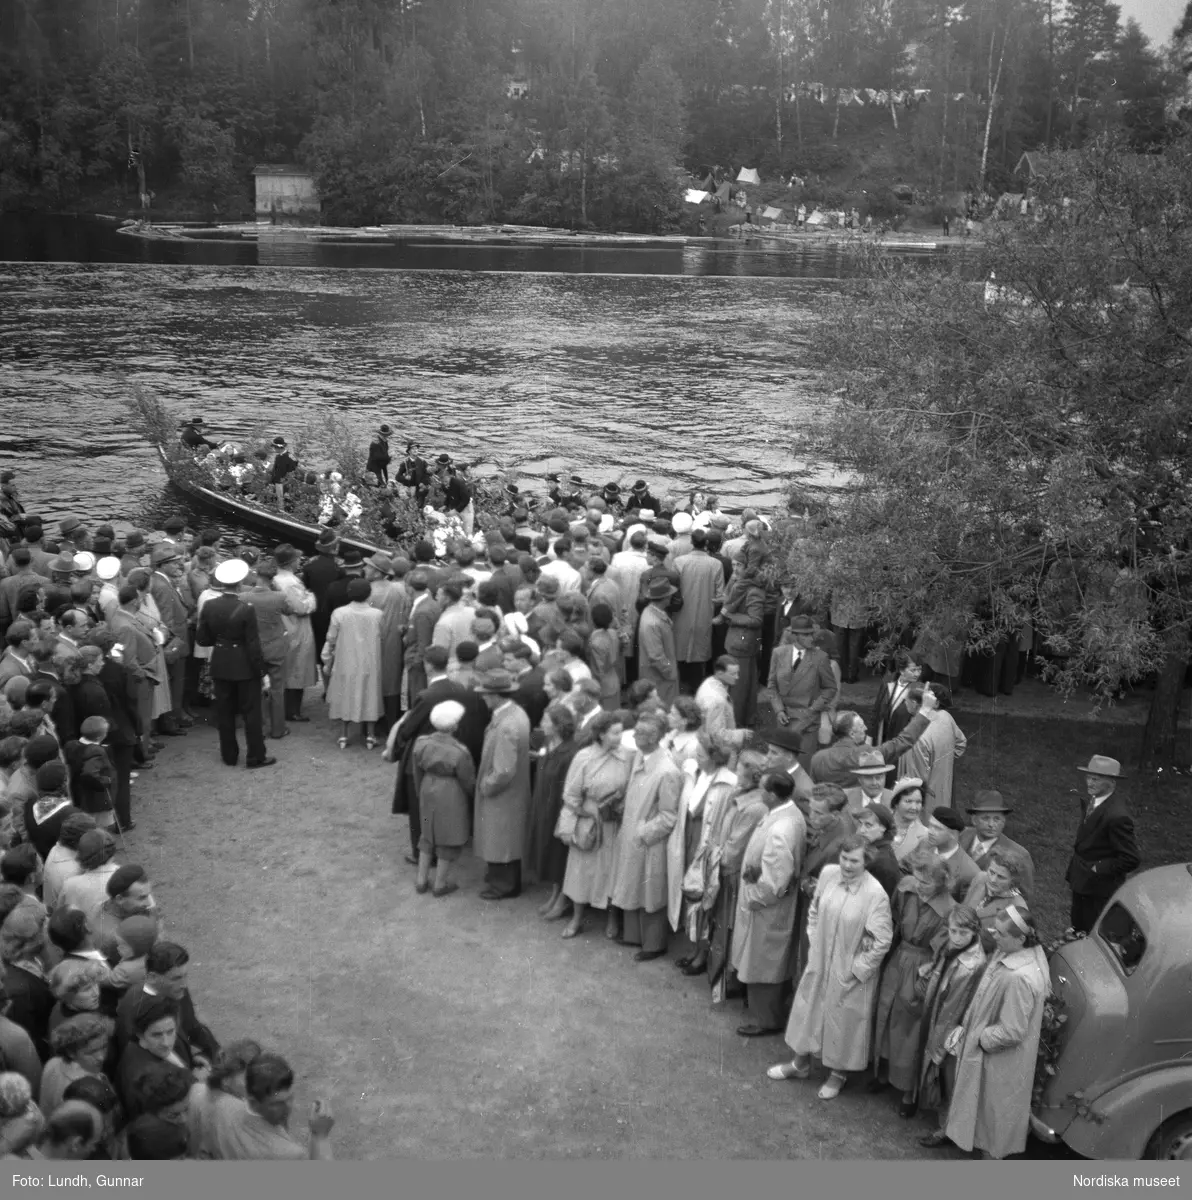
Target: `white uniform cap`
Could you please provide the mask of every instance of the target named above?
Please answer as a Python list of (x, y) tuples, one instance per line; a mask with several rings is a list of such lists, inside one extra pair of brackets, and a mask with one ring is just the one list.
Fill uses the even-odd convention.
[(689, 533), (693, 526), (693, 520), (689, 513), (683, 512), (678, 512), (673, 515), (671, 522), (673, 530), (677, 535), (681, 535)]
[(113, 556), (107, 556), (98, 560), (95, 566), (95, 572), (99, 579), (105, 581), (112, 580), (120, 574), (121, 560)]
[(464, 716), (465, 710), (464, 706), (457, 701), (448, 700), (441, 702), (433, 707), (430, 714), (430, 720), (433, 727), (440, 731), (449, 731), (456, 728)]
[(240, 583), (248, 576), (250, 568), (247, 563), (239, 559), (231, 559), (222, 563), (216, 568), (215, 575), (216, 582), (222, 585), (235, 585)]
[(94, 555), (86, 551), (78, 551), (74, 557), (74, 568), (76, 572), (90, 572), (95, 565), (96, 560)]

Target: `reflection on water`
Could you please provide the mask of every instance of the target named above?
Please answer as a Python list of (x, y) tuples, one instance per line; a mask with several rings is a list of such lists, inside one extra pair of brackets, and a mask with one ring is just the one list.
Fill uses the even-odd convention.
[[(432, 454), (442, 450), (509, 468), (524, 486), (539, 487), (546, 470), (575, 467), (590, 484), (646, 478), (657, 488), (715, 488), (729, 508), (780, 503), (784, 478), (796, 465), (789, 447), (818, 393), (801, 357), (818, 302), (840, 262), (806, 250), (771, 257), (714, 245), (605, 250), (581, 247), (406, 247), (401, 253), (426, 256), (421, 270), (367, 271), (395, 249), (266, 236), (256, 244), (208, 241), (196, 245), (215, 263), (9, 262), (0, 266), (0, 464), (19, 464), (30, 507), (54, 518), (68, 512), (141, 521), (161, 506), (165, 483), (153, 453), (127, 427), (119, 400), (136, 381), (159, 395), (181, 416), (203, 415), (217, 436), (294, 434), (328, 408), (345, 413), (364, 443), (380, 420), (395, 426), (395, 447), (411, 436)], [(83, 244), (62, 225), (43, 229), (42, 253), (103, 249), (103, 238)], [(132, 243), (152, 257), (179, 251), (172, 243)]]

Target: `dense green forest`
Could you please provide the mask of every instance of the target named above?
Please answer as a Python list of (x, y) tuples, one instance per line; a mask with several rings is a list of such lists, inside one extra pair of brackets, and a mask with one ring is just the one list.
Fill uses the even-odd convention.
[(630, 229), (673, 227), (681, 215), (681, 186), (715, 168), (757, 167), (765, 181), (798, 176), (807, 195), (825, 202), (865, 186), (876, 202), (893, 183), (906, 182), (930, 198), (966, 190), (1008, 190), (1021, 152), (1043, 146), (1076, 145), (1109, 128), (1122, 127), (1138, 150), (1161, 144), (1184, 79), (1174, 51), (1159, 51), (1106, 0), (576, 0), (0, 0), (0, 207), (61, 208), (86, 202), (135, 207), (140, 192), (155, 193), (154, 208), (232, 217), (249, 213), (253, 163), (299, 161), (315, 171), (327, 222), (509, 222)]

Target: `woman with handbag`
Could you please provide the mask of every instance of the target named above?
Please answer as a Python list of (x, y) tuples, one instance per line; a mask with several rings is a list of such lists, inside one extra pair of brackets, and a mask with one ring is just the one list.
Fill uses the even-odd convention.
[(750, 728), (756, 713), (758, 689), (758, 658), (766, 601), (765, 588), (750, 562), (733, 574), (722, 610), (712, 624), (727, 624), (725, 651), (739, 666), (738, 678), (732, 689), (734, 716), (738, 728)]
[[(617, 831), (634, 755), (621, 746), (627, 714), (620, 712), (602, 712), (592, 721), (593, 742), (577, 753), (567, 773), (563, 791), (563, 805), (554, 834), (569, 848), (562, 892), (573, 905), (573, 916), (561, 936), (570, 939), (581, 933), (588, 908), (608, 910), (613, 874)], [(610, 911), (605, 935), (614, 940), (618, 934), (616, 917)]]

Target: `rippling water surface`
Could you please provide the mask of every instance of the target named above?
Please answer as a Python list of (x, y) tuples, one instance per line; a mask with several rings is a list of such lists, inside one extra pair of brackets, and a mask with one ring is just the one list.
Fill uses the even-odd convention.
[(0, 275), (0, 462), (19, 465), (29, 508), (139, 521), (159, 505), (165, 483), (152, 451), (128, 426), (119, 399), (139, 382), (183, 416), (202, 414), (217, 435), (231, 437), (262, 429), (292, 435), (322, 410), (338, 409), (367, 440), (372, 426), (383, 420), (430, 451), (494, 460), (531, 485), (548, 470), (574, 466), (592, 484), (645, 477), (658, 487), (714, 488), (729, 507), (778, 502), (792, 437), (818, 393), (801, 359), (826, 282), (802, 279), (150, 265), (2, 263)]

